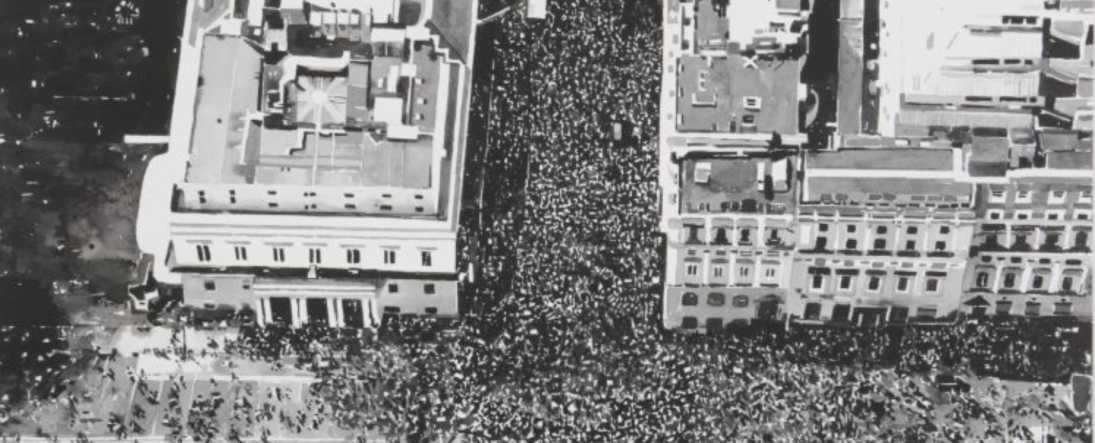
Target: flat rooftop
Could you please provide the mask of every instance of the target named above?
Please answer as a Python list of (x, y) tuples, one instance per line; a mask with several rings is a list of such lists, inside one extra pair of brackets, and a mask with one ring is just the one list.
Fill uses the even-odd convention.
[(803, 199), (810, 202), (833, 200), (848, 200), (860, 203), (883, 202), (894, 204), (941, 202), (951, 203), (958, 202), (969, 203), (973, 193), (972, 184), (960, 183), (953, 180), (903, 178), (887, 177), (883, 178), (865, 177), (807, 177), (807, 192)]
[[(319, 1), (308, 21), (295, 27), (305, 27), (320, 35), (328, 27), (360, 29), (360, 33), (350, 33), (328, 40), (310, 40), (303, 53), (263, 52), (263, 47), (234, 35), (206, 35), (201, 56), (200, 77), (187, 183), (406, 188), (427, 189), (440, 184), (433, 178), (452, 141), (445, 136), (450, 121), (442, 121), (442, 116), (458, 112), (451, 97), (456, 96), (455, 69), (448, 69), (434, 44), (424, 35), (410, 32), (392, 42), (394, 31), (404, 32), (398, 26), (371, 33), (366, 16), (352, 11), (319, 11)], [(354, 4), (385, 5), (389, 21), (398, 9), (393, 1), (359, 0)], [(435, 9), (451, 3), (434, 1)], [(288, 16), (302, 11), (281, 11)], [(331, 19), (340, 26), (327, 25)]]
[(807, 155), (806, 166), (807, 172), (818, 169), (851, 169), (876, 170), (953, 171), (954, 153), (949, 149), (932, 149), (896, 148), (894, 149), (877, 149), (843, 150), (836, 152), (812, 152)]
[(678, 80), (679, 92), (677, 99), (678, 122), (677, 129), (682, 132), (717, 132), (721, 133), (744, 132), (768, 133), (775, 132), (786, 134), (797, 133), (799, 129), (799, 92), (801, 60), (754, 60), (733, 54), (725, 57), (685, 56), (680, 58), (681, 70)]
[[(793, 158), (774, 160), (763, 158), (701, 158), (682, 160), (681, 204), (683, 213), (712, 212), (736, 212), (731, 209), (736, 201), (740, 206), (745, 200), (751, 200), (759, 204), (769, 203), (782, 205), (789, 210), (795, 202), (795, 195), (793, 183)], [(762, 174), (758, 184), (758, 170), (773, 177), (774, 191), (772, 200), (766, 199), (762, 184), (764, 179)]]

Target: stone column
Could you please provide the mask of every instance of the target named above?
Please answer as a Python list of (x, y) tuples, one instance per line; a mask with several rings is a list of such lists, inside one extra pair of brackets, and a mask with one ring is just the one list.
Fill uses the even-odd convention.
[(333, 328), (338, 327), (335, 311), (335, 304), (336, 300), (331, 298), (326, 298), (326, 304), (328, 320), (328, 325)]
[(266, 313), (267, 309), (266, 304), (266, 300), (262, 298), (257, 298), (257, 305), (255, 310), (256, 318), (256, 324), (261, 327), (266, 325), (267, 321), (267, 317)]
[(291, 314), (291, 323), (293, 327), (299, 327), (302, 323), (301, 319), (300, 304), (300, 300), (296, 298), (290, 298)]
[(335, 319), (337, 327), (346, 327), (345, 322), (343, 308), (343, 299), (336, 299), (334, 302)]
[(737, 259), (737, 251), (732, 251), (727, 255), (729, 255), (728, 272), (727, 276), (728, 286), (735, 286), (737, 278), (736, 272), (737, 273), (736, 267)]
[(301, 326), (308, 323), (309, 319), (307, 311), (307, 304), (305, 298), (297, 298), (296, 301), (298, 305), (299, 319), (300, 317), (299, 324)]
[(993, 281), (991, 284), (993, 294), (999, 292), (1002, 276), (1002, 265), (998, 263), (995, 266), (995, 272)]
[(260, 302), (262, 306), (262, 310), (264, 314), (265, 322), (272, 322), (273, 320), (272, 312), (270, 304), (270, 300), (267, 298), (260, 298)]

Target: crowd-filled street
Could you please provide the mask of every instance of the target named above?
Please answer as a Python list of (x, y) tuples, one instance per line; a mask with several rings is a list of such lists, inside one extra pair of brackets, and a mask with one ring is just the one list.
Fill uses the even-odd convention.
[(661, 238), (658, 233), (657, 136), (661, 24), (658, 0), (552, 0), (549, 19), (531, 23), (514, 13), (481, 28), (481, 63), (490, 63), (474, 92), (471, 160), (466, 198), (479, 207), (462, 221), (463, 259), (475, 264), (475, 278), (462, 289), (470, 300), (456, 322), (394, 317), (377, 331), (238, 327), (203, 331), (171, 325), (152, 328), (7, 328), (0, 331), (1, 433), (66, 441), (105, 436), (127, 441), (261, 441), (672, 442), (906, 442), (1025, 441), (1049, 433), (1064, 441), (1091, 441), (1091, 410), (1073, 405), (1070, 377), (1091, 372), (1090, 324), (1009, 319), (961, 319), (951, 324), (865, 329), (792, 324), (733, 325), (717, 333), (688, 335), (662, 329), (658, 315)]

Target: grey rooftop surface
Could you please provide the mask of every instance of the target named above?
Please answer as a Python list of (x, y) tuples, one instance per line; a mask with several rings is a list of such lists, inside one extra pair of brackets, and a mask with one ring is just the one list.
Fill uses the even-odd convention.
[[(799, 103), (798, 88), (800, 81), (801, 60), (757, 60), (752, 63), (740, 55), (733, 54), (725, 57), (685, 56), (680, 59), (681, 71), (678, 80), (677, 110), (679, 115), (678, 130), (684, 132), (748, 132), (766, 133), (777, 132), (786, 134), (797, 133), (799, 128)], [(759, 110), (746, 109), (745, 97), (756, 97), (760, 99)], [(746, 121), (747, 116), (754, 119), (753, 127), (749, 127)]]
[(888, 149), (843, 150), (834, 153), (828, 152), (815, 152), (807, 155), (807, 171), (818, 169), (913, 170), (922, 171), (948, 171), (953, 169), (953, 152), (949, 149), (928, 149), (896, 148)]
[[(762, 189), (757, 188), (757, 165), (766, 163), (766, 158), (712, 158), (708, 159), (687, 159), (682, 162), (682, 171), (681, 196), (682, 212), (697, 212), (701, 205), (706, 204), (715, 212), (723, 212), (722, 207), (724, 202), (753, 200), (760, 204), (768, 203), (781, 204), (790, 209), (796, 200), (793, 185), (789, 191), (773, 193), (773, 200), (767, 200)], [(711, 171), (707, 183), (697, 183), (695, 179), (696, 175), (696, 165), (702, 163), (710, 164)], [(787, 176), (789, 180), (793, 177), (793, 172), (788, 172)], [(788, 158), (787, 163), (793, 163), (793, 158)], [(766, 172), (771, 172), (771, 166), (767, 166)]]

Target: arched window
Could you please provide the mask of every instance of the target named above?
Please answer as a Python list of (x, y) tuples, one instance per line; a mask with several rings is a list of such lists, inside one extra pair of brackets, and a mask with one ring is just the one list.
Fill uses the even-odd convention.
[(976, 284), (978, 288), (984, 288), (988, 286), (988, 273), (982, 272), (977, 275)]
[(1080, 231), (1076, 233), (1074, 241), (1074, 246), (1078, 248), (1083, 248), (1087, 246), (1088, 238), (1088, 234), (1084, 231)]
[(707, 302), (709, 306), (713, 306), (718, 307), (725, 305), (725, 295), (721, 293), (709, 293)]
[(724, 244), (728, 243), (727, 233), (725, 228), (716, 228), (716, 235), (713, 243), (720, 244)]
[(682, 305), (687, 306), (696, 306), (698, 303), (698, 296), (694, 293), (688, 292), (683, 295), (682, 300)]
[(749, 306), (749, 298), (744, 295), (738, 295), (733, 298), (733, 306), (737, 308), (743, 308)]

